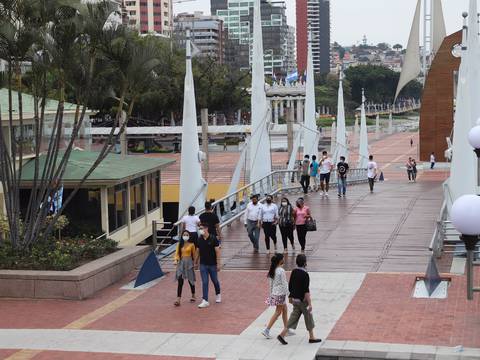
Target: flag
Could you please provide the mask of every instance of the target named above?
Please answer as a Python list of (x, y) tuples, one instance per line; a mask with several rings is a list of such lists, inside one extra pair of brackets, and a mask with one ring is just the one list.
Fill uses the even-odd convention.
[(297, 71), (293, 73), (288, 75), (287, 76), (285, 80), (290, 83), (298, 80), (298, 73)]

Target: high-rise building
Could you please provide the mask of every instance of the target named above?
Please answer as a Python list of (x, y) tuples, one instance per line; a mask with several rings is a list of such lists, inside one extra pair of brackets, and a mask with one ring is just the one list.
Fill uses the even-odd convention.
[(296, 0), (297, 58), (297, 64), (299, 72), (302, 73), (305, 71), (307, 63), (308, 41), (308, 28), (310, 27), (312, 34), (312, 50), (314, 70), (315, 73), (326, 73), (330, 72), (331, 51), (330, 50), (330, 0)]
[[(211, 0), (211, 14), (223, 19), (225, 27), (228, 33), (228, 38), (226, 50), (226, 61), (235, 68), (244, 69), (250, 69), (252, 62), (251, 46), (253, 38), (253, 0)], [(288, 27), (286, 20), (286, 6), (284, 0), (274, 1), (271, 2), (262, 0), (261, 4), (265, 73), (268, 74), (285, 75), (287, 71), (287, 49)]]
[(296, 50), (296, 31), (295, 27), (291, 26), (288, 26), (287, 40), (286, 45), (286, 67), (287, 73), (292, 73), (297, 69)]
[(138, 30), (142, 34), (155, 34), (167, 36), (171, 36), (173, 28), (172, 7), (172, 0), (123, 0), (123, 6), (126, 17), (124, 19), (129, 26)]
[(201, 52), (200, 56), (212, 58), (217, 60), (221, 65), (225, 59), (225, 36), (226, 34), (223, 27), (223, 21), (216, 16), (209, 16), (205, 15), (201, 12), (196, 12), (192, 14), (186, 13), (178, 14), (174, 19), (174, 38), (181, 46), (185, 46), (185, 33), (186, 29), (191, 29), (191, 39), (193, 43)]

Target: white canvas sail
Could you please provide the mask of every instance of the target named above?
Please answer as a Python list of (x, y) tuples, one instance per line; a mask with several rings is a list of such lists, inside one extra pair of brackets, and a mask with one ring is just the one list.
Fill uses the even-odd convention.
[(365, 102), (364, 90), (362, 90), (362, 98), (361, 113), (360, 128), (359, 151), (358, 168), (366, 168), (368, 163), (368, 158), (369, 154), (368, 149), (368, 134), (366, 121)]
[(432, 0), (432, 41), (432, 57), (436, 54), (440, 48), (443, 41), (446, 36), (446, 29), (443, 11), (442, 4), (442, 0)]
[(340, 156), (345, 156), (346, 159), (348, 159), (348, 153), (346, 135), (346, 131), (345, 108), (344, 104), (343, 83), (343, 73), (344, 72), (340, 71), (339, 80), (338, 98), (337, 107), (337, 126), (336, 139), (335, 158), (335, 162), (338, 162)]
[(197, 120), (195, 96), (194, 84), (192, 72), (191, 55), (190, 33), (187, 29), (186, 52), (186, 69), (184, 89), (184, 98), (183, 115), (181, 153), (180, 168), (181, 168), (180, 179), (179, 214), (179, 218), (186, 214), (189, 206), (195, 206), (197, 210), (203, 208), (205, 200), (205, 194), (207, 185), (202, 175), (200, 149), (199, 145), (197, 129)]
[(418, 0), (408, 42), (406, 52), (398, 85), (397, 86), (394, 103), (402, 89), (411, 81), (417, 78), (417, 77), (421, 71), (420, 52), (420, 27), (421, 5), (422, 0)]
[[(478, 66), (477, 59), (471, 57), (475, 54), (470, 51), (471, 49), (467, 47), (467, 51), (463, 51), (458, 77), (457, 100), (453, 136), (452, 158), (450, 176), (447, 183), (447, 187), (449, 195), (446, 199), (449, 210), (454, 201), (463, 195), (475, 193), (476, 189), (476, 158), (472, 149), (467, 140), (468, 134), (473, 125), (472, 102), (477, 102), (478, 93), (472, 93), (473, 85), (470, 76), (472, 72), (472, 67)], [(476, 0), (474, 5), (470, 4), (470, 13), (476, 14)], [(466, 38), (467, 31), (464, 29), (463, 43), (465, 46), (468, 42)], [(467, 32), (478, 38), (478, 34)]]
[(255, 182), (271, 173), (271, 159), (269, 135), (267, 126), (269, 121), (269, 108), (266, 97), (265, 91), (263, 46), (260, 7), (260, 0), (254, 0), (253, 46), (252, 53), (252, 82), (251, 105), (251, 130), (250, 153), (250, 182)]
[(304, 155), (317, 155), (318, 149), (318, 141), (316, 121), (315, 91), (313, 66), (312, 43), (312, 35), (309, 31), (308, 44), (307, 70), (306, 91), (306, 95), (304, 117), (304, 137), (303, 141), (304, 149)]
[(293, 145), (292, 153), (290, 154), (290, 158), (288, 163), (287, 170), (292, 171), (293, 169), (294, 171), (296, 158), (299, 151), (300, 145), (301, 143), (302, 131), (303, 130), (299, 129), (295, 137), (295, 139)]
[(226, 194), (227, 195), (235, 193), (238, 189), (238, 185), (239, 185), (242, 173), (242, 169), (243, 170), (245, 166), (245, 162), (248, 149), (248, 142), (245, 142), (245, 145), (240, 155), (240, 157), (235, 168), (229, 188)]
[(336, 122), (333, 122), (331, 128), (331, 140), (330, 153), (333, 154), (335, 153), (336, 149)]

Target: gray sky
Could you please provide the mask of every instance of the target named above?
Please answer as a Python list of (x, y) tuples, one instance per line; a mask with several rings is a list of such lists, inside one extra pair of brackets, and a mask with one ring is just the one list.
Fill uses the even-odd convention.
[[(352, 45), (360, 41), (366, 35), (369, 43), (387, 42), (391, 44), (398, 43), (406, 46), (417, 0), (331, 0), (332, 42), (336, 41), (343, 45)], [(468, 0), (442, 0), (448, 35), (460, 29), (462, 22), (461, 14), (468, 9)], [(189, 2), (174, 4), (174, 13), (185, 12), (202, 11), (206, 14), (210, 14), (210, 0), (196, 0)], [(295, 27), (295, 0), (287, 0), (287, 22)]]

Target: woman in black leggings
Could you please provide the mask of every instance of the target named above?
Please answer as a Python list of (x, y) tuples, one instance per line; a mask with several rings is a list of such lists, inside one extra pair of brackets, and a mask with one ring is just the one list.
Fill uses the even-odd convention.
[(306, 222), (311, 216), (309, 207), (304, 204), (304, 198), (299, 198), (296, 203), (296, 207), (294, 211), (295, 224), (297, 232), (298, 240), (300, 244), (302, 253), (306, 252), (305, 251), (306, 241), (307, 228), (306, 230)]
[(294, 228), (294, 217), (293, 212), (294, 214), (293, 208), (289, 202), (288, 198), (284, 197), (281, 200), (281, 205), (279, 209), (279, 226), (281, 234), (285, 254), (287, 251), (287, 245), (289, 240), (293, 250), (295, 250), (294, 239), (294, 234), (293, 236)]

